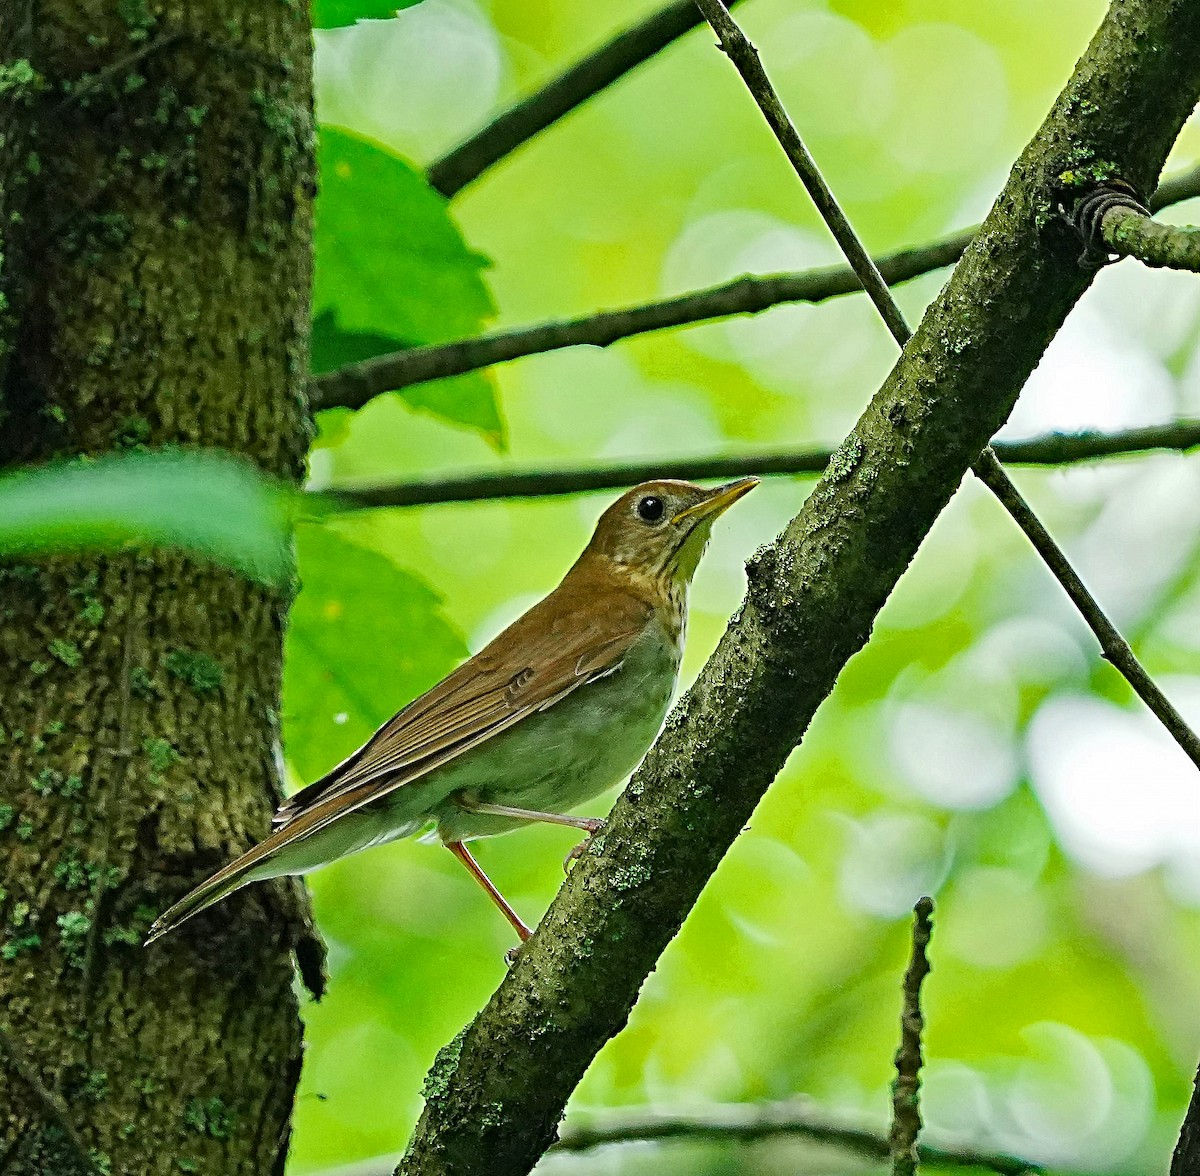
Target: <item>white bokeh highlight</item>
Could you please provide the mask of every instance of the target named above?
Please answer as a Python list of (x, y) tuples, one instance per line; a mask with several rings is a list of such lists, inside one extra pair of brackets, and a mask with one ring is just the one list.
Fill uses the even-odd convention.
[[(1193, 863), (1200, 855), (1200, 789), (1196, 769), (1152, 715), (1140, 709), (1126, 709), (1090, 695), (1053, 696), (1040, 707), (1028, 728), (1027, 751), (1032, 782), (1064, 850), (1085, 868), (1105, 877), (1129, 876), (1163, 864), (1176, 872), (1182, 882), (1200, 883)], [(1192, 901), (1200, 901), (1200, 884), (1190, 894)]]
[(351, 27), (315, 31), (315, 99), (319, 120), (360, 132), (415, 160), (427, 160), (447, 149), (478, 127), (496, 104), (504, 74), (504, 61), (496, 29), (474, 6), (449, 0), (424, 0), (387, 21), (362, 21)]

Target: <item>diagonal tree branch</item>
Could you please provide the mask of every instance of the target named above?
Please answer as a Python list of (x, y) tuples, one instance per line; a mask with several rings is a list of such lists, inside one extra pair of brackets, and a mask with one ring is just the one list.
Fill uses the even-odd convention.
[[(697, 481), (745, 476), (787, 476), (820, 474), (831, 461), (832, 450), (816, 449), (720, 455), (701, 458), (665, 458), (607, 466), (554, 470), (516, 469), (498, 473), (478, 473), (386, 484), (338, 487), (317, 492), (336, 509), (353, 510), (387, 507), (409, 507), (499, 499), (548, 497), (620, 488), (663, 477)], [(1200, 446), (1200, 420), (1183, 420), (1169, 424), (1105, 433), (1052, 434), (1027, 440), (994, 443), (995, 454), (1007, 464), (1057, 466), (1162, 450), (1186, 452)]]
[(731, 17), (724, 0), (694, 0), (719, 38), (719, 46), (735, 66), (822, 218), (881, 317), (902, 348), (912, 334), (878, 268), (862, 244), (784, 108), (762, 65), (757, 51)]
[(1198, 1071), (1193, 1084), (1192, 1095), (1185, 1115), (1177, 1145), (1172, 1158), (1169, 1176), (1192, 1176), (1200, 1170), (1200, 1071)]
[[(755, 314), (784, 303), (816, 303), (862, 290), (861, 282), (847, 265), (774, 275), (748, 275), (722, 285), (668, 299), (444, 343), (411, 348), (351, 364), (314, 377), (308, 386), (313, 410), (335, 407), (360, 408), (376, 395), (545, 352), (575, 346), (605, 347), (632, 336), (744, 314)], [(906, 248), (881, 256), (875, 264), (888, 285), (893, 286), (956, 263), (978, 230), (976, 225), (921, 246)], [(1200, 166), (1195, 166), (1163, 181), (1149, 207), (1156, 210), (1200, 195)]]
[(1062, 172), (1093, 160), (1115, 161), (1132, 183), (1148, 189), (1200, 91), (1200, 7), (1191, 0), (1116, 0), (1047, 119), (1016, 165), (986, 222), (898, 362), (792, 523), (750, 562), (748, 596), (696, 684), (678, 704), (656, 746), (614, 807), (606, 832), (594, 839), (488, 1006), (439, 1055), (425, 1083), (426, 1106), (398, 1170), (401, 1176), (514, 1176), (528, 1172), (552, 1141), (567, 1098), (602, 1044), (623, 1027), (644, 980), (853, 654), (865, 644), (878, 611), (969, 467), (1008, 415), (1025, 380), (1090, 279), (1075, 263), (1078, 244), (1055, 215)]
[(539, 90), (518, 102), (427, 168), (429, 185), (449, 198), (453, 196), (527, 141), (645, 62), (703, 21), (691, 0), (676, 0), (625, 30), (549, 82)]
[[(913, 335), (886, 283), (836, 201), (781, 104), (755, 50), (731, 16), (722, 0), (695, 0), (720, 38), (720, 45), (734, 63), (837, 242), (863, 284), (871, 300), (902, 349)], [(972, 470), (1003, 504), (1072, 600), (1101, 645), (1105, 655), (1194, 763), (1200, 769), (1200, 741), (1151, 678), (1030, 507), (1025, 502), (992, 451), (986, 448)], [(1138, 219), (1145, 224), (1153, 224), (1135, 198), (1122, 190), (1138, 191), (1123, 181), (1120, 192), (1102, 188), (1097, 199), (1079, 201), (1073, 219), (1077, 228), (1089, 205), (1099, 211), (1104, 224), (1135, 206)]]

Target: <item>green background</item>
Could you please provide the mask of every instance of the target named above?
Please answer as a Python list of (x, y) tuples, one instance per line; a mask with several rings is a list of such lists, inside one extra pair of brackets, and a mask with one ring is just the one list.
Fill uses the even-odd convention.
[[(911, 903), (925, 891), (937, 897), (923, 1113), (940, 1140), (1015, 1152), (1053, 1166), (1133, 1174), (1165, 1171), (1200, 1051), (1200, 788), (1183, 756), (1136, 704), (999, 506), (968, 482), (940, 521), (835, 692), (646, 986), (628, 1029), (599, 1055), (571, 1103), (574, 1110), (807, 1096), (884, 1128)], [(649, 300), (739, 276), (833, 263), (838, 255), (729, 64), (700, 29), (503, 162), (449, 205), (424, 184), (422, 168), (501, 108), (648, 10), (640, 4), (421, 2), (397, 17), (317, 33), (318, 111), (322, 124), (314, 369), (377, 352)], [(310, 469), (313, 488), (456, 472), (837, 444), (895, 358), (892, 341), (859, 295), (591, 349), (563, 350), (323, 414)], [(873, 251), (918, 243), (980, 219), (1101, 18), (1097, 0), (749, 1), (736, 10), (829, 181)], [(609, 494), (564, 499), (374, 511), (299, 528), (302, 591), (289, 635), (284, 719), (293, 784), (314, 778), (553, 585), (580, 549)], [(477, 1011), (501, 978), (510, 931), (447, 852), (402, 842), (337, 863), (310, 878), (333, 972), (328, 997), (304, 1010), (309, 1036), (290, 1172), (297, 1176), (400, 1150), (421, 1107), (420, 1082), (436, 1051)], [(1018, 471), (1018, 480), (1183, 711), (1200, 720), (1197, 459), (1154, 456), (1058, 471)], [(1010, 435), (1156, 422), (1200, 409), (1200, 288), (1194, 278), (1125, 264), (1101, 273), (1022, 399)], [(783, 478), (764, 485), (723, 520), (696, 581), (684, 680), (695, 675), (743, 594), (742, 562), (796, 512), (810, 482)], [(748, 1147), (649, 1146), (545, 1161), (545, 1171), (705, 1173), (865, 1170), (864, 1165), (766, 1142)], [(480, 845), (481, 860), (525, 917), (535, 920), (555, 894), (570, 833), (536, 828)], [(942, 272), (902, 287), (899, 300), (914, 321), (945, 278)], [(1200, 154), (1195, 121), (1177, 146), (1175, 167)], [(325, 10), (332, 25), (367, 7), (337, 3)]]

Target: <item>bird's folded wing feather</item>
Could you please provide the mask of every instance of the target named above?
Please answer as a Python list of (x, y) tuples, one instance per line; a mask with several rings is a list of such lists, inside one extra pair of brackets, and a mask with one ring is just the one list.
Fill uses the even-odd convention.
[(289, 799), (276, 814), (274, 839), (294, 828), (297, 838), (306, 836), (335, 819), (420, 778), (536, 712), (547, 709), (580, 687), (618, 670), (628, 650), (644, 631), (652, 608), (629, 593), (610, 593), (610, 606), (600, 611), (587, 607), (591, 594), (564, 584), (481, 651), (382, 726), (362, 748), (327, 775)]

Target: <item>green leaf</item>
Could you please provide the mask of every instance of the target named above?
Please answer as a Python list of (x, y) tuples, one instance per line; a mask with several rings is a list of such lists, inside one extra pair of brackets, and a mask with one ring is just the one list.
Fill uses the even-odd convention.
[(502, 452), (507, 448), (505, 424), (500, 412), (493, 384), (483, 372), (473, 372), (458, 376), (413, 386), (403, 390), (403, 398), (414, 408), (428, 412), (444, 420), (478, 430), (493, 448)]
[(463, 639), (443, 617), (438, 596), (418, 577), (399, 568), (383, 555), (354, 544), (329, 526), (303, 525), (297, 528), (297, 550), (302, 589), (292, 609), (286, 644), (284, 691), (285, 745), (289, 759), (305, 782), (319, 777), (365, 741), (371, 733), (401, 707), (435, 683), (467, 655)]
[[(322, 126), (320, 148), (321, 192), (317, 206), (313, 357), (315, 370), (321, 371), (404, 347), (436, 343), (477, 334), (496, 309), (482, 275), (488, 260), (468, 247), (448, 212), (446, 199), (431, 189), (420, 171), (379, 145), (341, 129)], [(502, 444), (503, 424), (490, 380), (479, 372), (402, 390), (407, 402), (455, 423), (481, 430), (496, 445)]]
[(332, 28), (352, 25), (361, 20), (372, 19), (379, 20), (393, 18), (399, 10), (412, 6), (419, 0), (312, 0), (312, 23), (314, 28)]
[[(428, 412), (449, 422), (477, 430), (496, 448), (502, 450), (506, 447), (505, 430), (491, 379), (483, 372), (472, 372), (458, 376), (411, 386), (400, 390), (398, 394), (413, 408)], [(312, 371), (316, 374), (402, 349), (407, 345), (395, 337), (369, 332), (346, 331), (340, 328), (332, 311), (326, 310), (317, 315), (313, 322), (311, 340)]]
[(290, 493), (263, 477), (248, 463), (217, 452), (175, 451), (117, 455), (96, 460), (63, 463), (0, 477), (0, 552), (6, 554), (89, 550), (148, 545), (185, 549), (205, 556), (267, 583), (285, 583), (291, 568), (288, 542)]
[(468, 247), (448, 213), (446, 199), (431, 189), (420, 171), (380, 145), (343, 129), (321, 126), (319, 150), (321, 190), (317, 208), (315, 309), (336, 308), (343, 329), (385, 334), (414, 344), (438, 342), (472, 333), (496, 310), (481, 274), (488, 260)]

